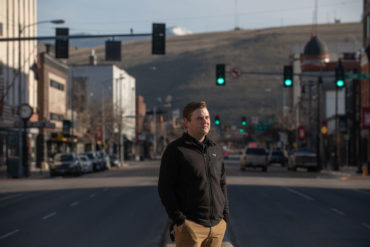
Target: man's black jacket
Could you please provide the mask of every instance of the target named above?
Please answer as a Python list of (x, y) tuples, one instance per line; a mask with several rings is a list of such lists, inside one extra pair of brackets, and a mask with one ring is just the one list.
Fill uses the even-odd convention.
[(208, 227), (217, 225), (223, 218), (227, 223), (229, 219), (229, 214), (223, 158), (220, 148), (211, 140), (206, 137), (203, 145), (185, 132), (183, 136), (168, 145), (162, 157), (158, 185), (158, 189), (161, 200), (169, 216), (175, 224), (180, 225), (187, 219)]

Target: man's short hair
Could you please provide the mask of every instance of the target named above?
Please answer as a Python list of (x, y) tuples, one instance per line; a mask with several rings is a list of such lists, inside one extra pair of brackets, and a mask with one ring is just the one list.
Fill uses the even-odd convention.
[(186, 105), (183, 110), (183, 116), (184, 120), (185, 118), (189, 121), (191, 121), (191, 115), (195, 110), (200, 109), (208, 107), (207, 106), (205, 101), (201, 101), (199, 102), (192, 102)]

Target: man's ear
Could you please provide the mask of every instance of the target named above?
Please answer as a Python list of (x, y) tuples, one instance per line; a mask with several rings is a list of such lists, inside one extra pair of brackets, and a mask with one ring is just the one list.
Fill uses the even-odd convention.
[(189, 122), (187, 119), (188, 118), (183, 118), (185, 127), (187, 128), (187, 126)]

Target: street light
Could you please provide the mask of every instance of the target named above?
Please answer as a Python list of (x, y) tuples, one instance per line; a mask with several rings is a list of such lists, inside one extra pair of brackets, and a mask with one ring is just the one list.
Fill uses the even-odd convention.
[[(21, 39), (23, 31), (27, 28), (36, 25), (45, 23), (62, 24), (65, 22), (61, 19), (57, 19), (55, 20), (41, 21), (29, 24), (22, 27), (21, 23), (19, 23), (18, 32), (18, 71), (19, 83), (18, 88), (19, 108), (19, 110), (23, 102), (22, 101), (22, 79), (21, 72), (22, 74), (21, 63)], [(19, 167), (23, 167), (24, 168), (23, 173), (24, 176), (29, 176), (28, 158), (27, 147), (27, 137), (23, 138), (22, 137), (22, 128), (19, 128)], [(23, 135), (27, 135), (27, 123), (28, 119), (24, 121), (23, 120), (24, 126), (24, 131)], [(26, 101), (26, 97), (24, 97), (24, 101)], [(26, 92), (26, 88), (25, 86), (25, 90)]]
[(26, 28), (40, 24), (48, 23), (57, 24), (64, 24), (65, 22), (64, 20), (60, 19), (57, 19), (53, 20), (41, 21), (29, 24), (22, 27), (20, 22), (19, 25), (19, 29), (18, 27), (19, 32), (18, 37), (19, 40), (18, 41), (19, 48), (18, 49), (18, 67), (19, 85), (18, 91), (19, 95), (19, 106), (22, 102), (22, 96), (21, 98), (22, 90), (22, 85), (21, 66), (21, 40), (22, 34)]

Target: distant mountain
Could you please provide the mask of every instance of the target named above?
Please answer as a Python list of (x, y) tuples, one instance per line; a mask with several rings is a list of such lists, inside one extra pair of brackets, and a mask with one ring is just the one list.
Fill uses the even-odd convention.
[[(72, 47), (93, 47), (97, 46), (104, 45), (106, 40), (112, 40), (109, 38), (89, 38), (85, 39), (70, 39), (69, 44)], [(181, 36), (189, 34), (192, 34), (192, 32), (185, 28), (176, 26), (174, 27), (170, 27), (166, 29), (166, 36)], [(143, 37), (145, 36), (142, 36), (138, 37), (116, 37), (114, 40), (125, 42), (132, 41), (147, 39), (151, 38), (151, 36)], [(40, 41), (41, 44), (46, 44), (50, 43), (54, 44), (54, 42), (46, 41)], [(72, 34), (75, 35), (92, 35), (88, 33), (78, 33), (76, 34)], [(106, 33), (109, 34), (111, 33)]]
[[(258, 75), (243, 73), (249, 71), (282, 73), (283, 66), (290, 62), (294, 53), (302, 53), (305, 45), (311, 39), (312, 25), (306, 25), (252, 30), (243, 30), (196, 34), (181, 36), (169, 36), (166, 41), (166, 55), (151, 55), (151, 40), (138, 40), (124, 44), (122, 51), (122, 61), (114, 63), (136, 78), (136, 93), (144, 97), (148, 109), (155, 107), (165, 109), (181, 109), (188, 102), (198, 100), (206, 100), (212, 115), (219, 115), (223, 123), (239, 123), (242, 116), (249, 117), (253, 116), (266, 117), (282, 112), (283, 96), (289, 94), (289, 89), (283, 88), (282, 83), (282, 76), (272, 75)], [(362, 34), (362, 23), (344, 23), (340, 24), (317, 25), (317, 36), (328, 45), (331, 54), (337, 51), (355, 52), (361, 48)], [(92, 48), (79, 48), (70, 51), (69, 63), (78, 64), (86, 64)], [(222, 87), (216, 86), (215, 77), (215, 66), (219, 63), (226, 64), (226, 85)], [(109, 63), (104, 61), (105, 53), (104, 46), (94, 47), (97, 57), (98, 63)], [(229, 72), (236, 66), (242, 71), (241, 77), (234, 80)], [(164, 106), (163, 101), (166, 97), (172, 99)], [(338, 59), (332, 55), (333, 60)]]

